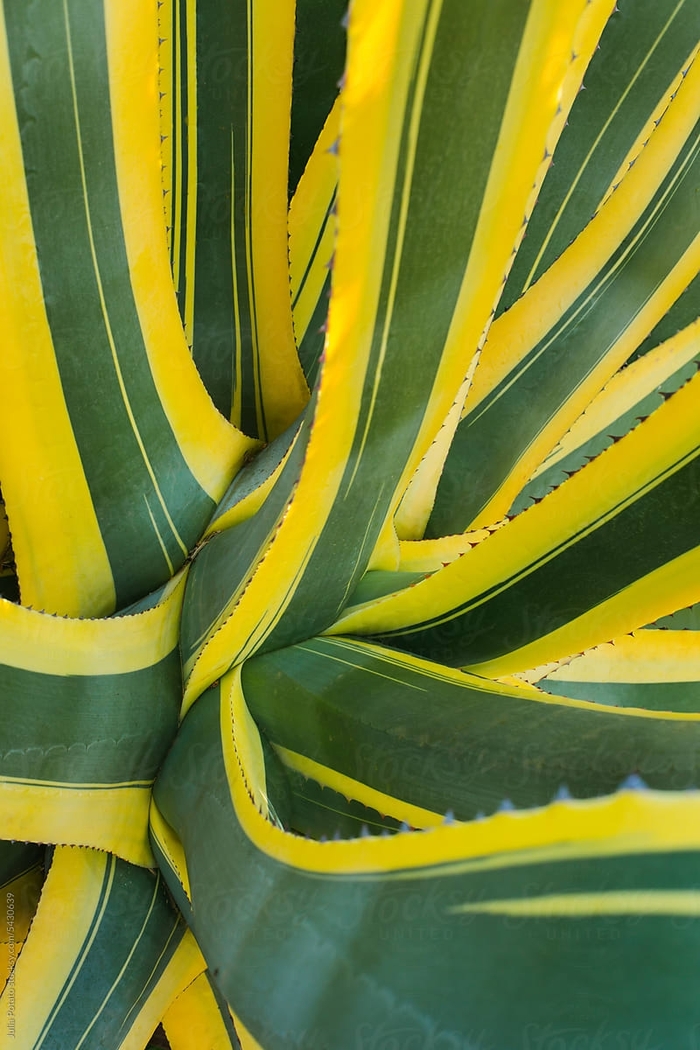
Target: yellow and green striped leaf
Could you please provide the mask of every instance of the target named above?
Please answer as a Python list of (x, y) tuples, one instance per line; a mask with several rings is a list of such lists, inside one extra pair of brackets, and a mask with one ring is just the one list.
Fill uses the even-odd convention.
[(152, 796), (149, 814), (149, 833), (151, 847), (159, 869), (163, 873), (167, 873), (166, 880), (170, 894), (178, 909), (190, 927), (192, 918), (191, 893), (187, 864), (182, 844), (174, 831), (164, 819)]
[[(661, 711), (700, 712), (700, 637), (696, 631), (649, 629), (638, 631), (597, 647), (552, 669), (546, 668), (544, 676), (526, 674), (529, 680), (536, 678), (537, 686), (551, 694), (588, 700), (601, 704)], [(660, 766), (666, 764), (659, 751), (656, 756)]]
[(0, 736), (0, 834), (3, 838), (86, 845), (111, 851), (137, 864), (153, 863), (147, 835), (151, 784), (176, 731), (181, 693), (181, 678), (178, 647), (178, 625), (185, 580), (181, 577), (157, 606), (138, 615), (99, 620), (73, 620), (51, 616), (0, 600), (0, 691), (5, 705)]
[(290, 0), (165, 0), (169, 40), (164, 40), (161, 92), (170, 96), (167, 113), (171, 120), (164, 158), (169, 167), (166, 184), (170, 190), (171, 264), (181, 317), (197, 368), (218, 409), (247, 433), (268, 440), (283, 431), (305, 406), (308, 392), (294, 346), (287, 269), (287, 179), (295, 4)]
[(565, 657), (625, 633), (698, 600), (698, 539), (696, 526), (700, 440), (700, 376), (695, 376), (645, 421), (549, 495), (449, 565), (408, 589), (347, 611), (331, 629), (334, 634), (360, 633), (378, 636), (382, 641), (452, 665), (467, 665), (478, 673), (501, 676)]
[(0, 82), (3, 154), (6, 174), (0, 217), (4, 230), (0, 260), (5, 290), (0, 307), (4, 363), (4, 407), (0, 424), (0, 472), (24, 604), (76, 617), (102, 615), (125, 605), (167, 580), (183, 564), (251, 444), (214, 411), (186, 348), (168, 271), (159, 170), (158, 102), (155, 81), (157, 34), (155, 11), (135, 1), (67, 0), (42, 8), (6, 3), (0, 24)]
[(190, 932), (169, 903), (161, 876), (131, 865), (108, 854), (72, 847), (57, 847), (30, 932), (0, 1000), (4, 1020), (2, 1046), (18, 1045), (27, 1050), (84, 1050), (88, 1047), (107, 1046), (122, 1050), (141, 1050), (170, 1003), (206, 966)]
[(300, 361), (310, 388), (315, 386), (324, 345), (330, 293), (332, 260), (335, 247), (338, 170), (337, 155), (341, 104), (338, 98), (326, 121), (290, 204), (289, 225), (290, 284), (295, 335)]
[(618, 0), (584, 77), (584, 90), (578, 96), (560, 138), (497, 310), (500, 314), (536, 281), (587, 225), (614, 184), (619, 183), (629, 165), (635, 163), (656, 122), (661, 119), (697, 49), (700, 38), (700, 10), (693, 0)]
[[(700, 770), (700, 723), (697, 716), (598, 707), (583, 693), (580, 700), (555, 699), (536, 689), (504, 685), (386, 649), (342, 638), (317, 639), (247, 661), (242, 670), (242, 686), (247, 706), (264, 735), (293, 768), (336, 790), (351, 789), (350, 780), (358, 783), (352, 798), (414, 826), (432, 826), (449, 810), (459, 820), (472, 819), (478, 812), (493, 813), (505, 798), (520, 808), (546, 804), (565, 781), (575, 798), (611, 793), (626, 776), (637, 772), (654, 788), (682, 789), (696, 784)], [(391, 804), (395, 798), (432, 813), (421, 820)]]
[[(244, 594), (266, 558), (287, 512), (291, 496), (295, 490), (308, 448), (311, 412), (307, 411), (293, 442), (269, 477), (269, 488), (259, 507), (251, 517), (237, 522), (236, 502), (222, 514), (222, 521), (233, 520), (232, 526), (214, 534), (197, 553), (190, 571), (195, 575), (183, 609), (180, 636), (184, 675), (191, 675), (196, 656), (210, 635), (217, 631)], [(218, 669), (221, 673), (232, 661), (227, 647), (224, 662)], [(258, 489), (248, 498), (258, 503)], [(234, 501), (237, 488), (235, 484), (229, 491)], [(185, 696), (185, 710), (192, 698)], [(212, 618), (212, 609), (222, 611)], [(277, 442), (285, 442), (281, 435)], [(241, 509), (246, 510), (242, 499)]]
[[(391, 1037), (397, 1044), (451, 1038), (456, 1046), (471, 1032), (483, 1032), (488, 1045), (510, 1047), (550, 1025), (571, 1026), (591, 1040), (604, 1024), (623, 1030), (652, 1028), (659, 1045), (681, 1045), (696, 1016), (695, 975), (699, 945), (697, 929), (700, 803), (697, 792), (665, 793), (625, 790), (609, 799), (558, 802), (543, 809), (497, 815), (479, 822), (393, 836), (324, 843), (305, 841), (272, 825), (250, 800), (256, 774), (238, 756), (235, 727), (222, 724), (219, 695), (212, 688), (189, 713), (156, 785), (156, 802), (181, 839), (188, 859), (194, 908), (193, 927), (217, 984), (246, 1030), (264, 1050), (282, 1050), (303, 1041), (311, 1030), (321, 1045), (348, 1047), (348, 1031), (367, 1038)], [(584, 972), (588, 995), (582, 1002), (569, 993)], [(654, 959), (663, 959), (666, 978), (659, 989)]]
[(698, 274), (637, 349), (630, 360), (642, 355), (674, 336), (695, 321), (700, 317), (700, 274)]
[(346, 15), (348, 8), (346, 0), (296, 0), (295, 13), (294, 63), (292, 85), (291, 123), (289, 151), (289, 186), (290, 198), (297, 191), (302, 175), (313, 152), (324, 124), (336, 100), (343, 74), (346, 48)]
[(493, 324), (440, 479), (426, 535), (432, 537), (490, 524), (504, 516), (522, 487), (583, 410), (664, 314), (700, 270), (700, 208), (696, 191), (700, 161), (700, 63), (694, 62), (644, 151), (619, 188), (571, 246), (528, 293)]
[[(543, 175), (543, 150), (556, 136), (611, 5), (606, 1), (555, 6), (550, 0), (508, 0), (468, 8), (454, 0), (385, 5), (379, 13), (365, 0), (353, 5), (341, 128), (338, 237), (324, 366), (303, 469), (289, 506), (278, 506), (271, 518), (280, 524), (251, 583), (245, 587), (237, 569), (225, 594), (225, 564), (204, 548), (193, 565), (182, 631), (187, 704), (229, 666), (265, 645), (272, 649), (313, 634), (333, 620), (367, 567), (395, 568), (398, 552), (391, 520), (406, 486), (437, 431), (465, 376), (464, 346), (476, 346), (486, 327), (534, 188)], [(478, 62), (489, 68), (488, 78), (473, 75)], [(463, 57), (458, 64), (449, 59), (456, 45)]]
[(648, 416), (697, 371), (700, 360), (700, 322), (696, 321), (681, 332), (616, 374), (582, 414), (539, 468), (518, 496), (508, 513), (512, 516), (539, 500)]
[(204, 971), (172, 1003), (163, 1018), (162, 1025), (172, 1050), (241, 1050), (241, 1045), (235, 1030), (229, 1009), (208, 972)]

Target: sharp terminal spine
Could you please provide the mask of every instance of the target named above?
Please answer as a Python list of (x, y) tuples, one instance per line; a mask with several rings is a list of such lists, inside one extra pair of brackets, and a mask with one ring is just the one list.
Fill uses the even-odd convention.
[(641, 776), (636, 773), (632, 773), (624, 779), (619, 786), (618, 791), (627, 790), (638, 791), (643, 790), (647, 790), (648, 786)]

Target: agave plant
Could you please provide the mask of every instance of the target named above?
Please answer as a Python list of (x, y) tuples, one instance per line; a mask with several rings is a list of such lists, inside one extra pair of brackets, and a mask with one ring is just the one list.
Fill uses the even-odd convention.
[(0, 866), (5, 901), (0, 1046), (50, 1050), (215, 1050), (619, 1050), (699, 1047), (700, 869), (700, 376), (700, 4), (682, 0), (354, 0), (344, 22), (332, 1), (281, 0), (5, 0), (0, 6), (2, 488), (0, 638)]

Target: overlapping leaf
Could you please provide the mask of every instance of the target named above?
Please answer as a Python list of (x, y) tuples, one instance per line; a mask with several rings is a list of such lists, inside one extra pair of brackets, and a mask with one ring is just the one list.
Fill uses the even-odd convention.
[[(700, 906), (697, 770), (700, 753), (696, 629), (700, 560), (697, 531), (700, 394), (697, 360), (698, 11), (691, 1), (533, 0), (354, 0), (342, 96), (311, 151), (336, 89), (327, 75), (344, 37), (336, 21), (313, 110), (302, 103), (311, 0), (300, 6), (295, 94), (291, 92), (293, 3), (167, 0), (155, 9), (130, 0), (63, 0), (50, 8), (4, 2), (0, 62), (7, 183), (2, 246), (5, 420), (0, 426), (0, 480), (10, 519), (0, 518), (1, 579), (12, 579), (15, 548), (23, 601), (71, 620), (0, 601), (0, 688), (8, 703), (0, 747), (1, 835), (60, 843), (45, 881), (43, 850), (2, 843), (3, 888), (17, 899), (13, 968), (0, 1005), (28, 1048), (142, 1047), (160, 1020), (174, 1050), (437, 1045), (542, 1046), (568, 1032), (582, 1044), (682, 1046), (693, 1034)], [(287, 151), (292, 98), (292, 186), (309, 154), (290, 209), (287, 268)], [(261, 454), (211, 406), (204, 385), (225, 415), (270, 443)], [(422, 539), (444, 458), (457, 428), (432, 521)], [(183, 708), (177, 632), (185, 586), (180, 642), (187, 686)], [(157, 17), (160, 28), (160, 98), (156, 89)]]
[(242, 1050), (228, 1007), (208, 973), (204, 971), (172, 1003), (163, 1019), (163, 1025), (171, 1050), (201, 1050), (205, 1046), (210, 1050)]
[(645, 421), (549, 495), (454, 562), (413, 587), (348, 611), (331, 630), (376, 635), (391, 644), (452, 665), (468, 665), (480, 673), (503, 675), (563, 657), (644, 625), (698, 599), (698, 549), (695, 523), (698, 488), (700, 378), (696, 375)]
[(146, 835), (151, 784), (176, 730), (181, 690), (178, 644), (178, 626), (185, 579), (180, 577), (152, 610), (137, 615), (101, 620), (71, 620), (43, 614), (0, 600), (0, 691), (4, 706), (0, 743), (0, 837), (7, 839), (29, 839), (39, 842), (74, 843), (107, 849), (137, 864), (152, 863)]
[(97, 851), (59, 846), (54, 855), (31, 930), (0, 1000), (5, 1020), (2, 1044), (36, 1048), (50, 1046), (60, 1050), (80, 1050), (92, 1046), (107, 1046), (129, 1050), (141, 1050), (170, 1001), (204, 969), (204, 961), (185, 923), (168, 902), (161, 876)]
[(251, 444), (221, 418), (210, 403), (189, 356), (172, 294), (162, 220), (157, 99), (153, 81), (157, 42), (152, 12), (139, 3), (103, 4), (69, 0), (47, 9), (5, 3), (0, 30), (0, 83), (6, 186), (2, 198), (2, 302), (4, 407), (0, 424), (0, 470), (24, 604), (63, 614), (98, 616), (128, 604), (167, 580), (182, 565)]
[(607, 24), (585, 75), (584, 88), (573, 107), (539, 196), (497, 311), (501, 313), (549, 268), (588, 223), (610, 191), (636, 161), (657, 122), (662, 119), (697, 48), (700, 31), (700, 12), (691, 0), (619, 0)]
[(609, 200), (572, 245), (529, 292), (493, 324), (441, 475), (426, 535), (435, 536), (491, 524), (503, 517), (528, 479), (601, 388), (620, 367), (698, 273), (700, 266), (700, 212), (697, 195), (700, 149), (700, 64), (694, 62), (638, 161)]
[[(193, 928), (233, 1010), (264, 1050), (281, 1050), (315, 1032), (320, 1043), (348, 1047), (348, 1032), (385, 1033), (400, 1041), (434, 1038), (436, 1032), (457, 1040), (476, 1029), (497, 1046), (513, 1045), (528, 1025), (570, 1024), (590, 1038), (613, 1016), (615, 1026), (650, 1028), (666, 1043), (682, 1040), (695, 1014), (693, 973), (698, 949), (694, 918), (700, 906), (697, 893), (697, 795), (626, 791), (611, 800), (560, 803), (529, 813), (501, 814), (477, 824), (342, 843), (313, 843), (288, 835), (259, 813), (250, 796), (264, 789), (252, 768), (239, 762), (236, 730), (216, 689), (210, 689), (188, 714), (156, 787), (156, 802), (187, 852), (193, 904)], [(661, 995), (648, 960), (650, 951), (661, 953), (671, 971)], [(589, 997), (582, 1003), (565, 994), (585, 968)], [(615, 928), (615, 968), (608, 967), (609, 943), (597, 931)], [(493, 993), (494, 981), (508, 995), (509, 1011)], [(575, 950), (564, 949), (576, 929)], [(322, 985), (309, 978), (322, 972)]]
[[(433, 826), (447, 810), (460, 820), (495, 811), (506, 797), (519, 808), (545, 804), (565, 781), (575, 797), (592, 797), (610, 792), (629, 774), (638, 773), (654, 788), (680, 788), (696, 785), (700, 772), (700, 725), (692, 716), (599, 708), (594, 703), (558, 701), (537, 690), (503, 685), (385, 649), (341, 638), (316, 640), (248, 661), (242, 671), (243, 692), (251, 713), (286, 765), (414, 827)], [(584, 689), (568, 694), (564, 684), (551, 690), (589, 701)], [(656, 704), (648, 706), (667, 713), (675, 708)], [(690, 696), (682, 711), (694, 711)]]
[[(236, 562), (226, 594), (228, 540), (216, 537), (198, 557), (192, 571), (183, 629), (187, 703), (229, 666), (264, 645), (271, 649), (314, 633), (334, 619), (367, 565), (395, 567), (396, 555), (392, 518), (404, 489), (460, 387), (466, 366), (462, 347), (477, 344), (489, 317), (535, 183), (542, 177), (542, 151), (557, 134), (608, 11), (604, 3), (553, 8), (548, 3), (485, 5), (477, 11), (456, 3), (427, 2), (377, 11), (357, 3), (351, 24), (341, 148), (339, 225), (325, 363), (303, 470), (291, 501), (271, 496), (277, 510), (265, 524), (270, 549), (247, 587)], [(478, 110), (484, 133), (479, 139), (443, 133), (446, 128), (469, 127), (470, 114)], [(491, 63), (489, 80), (472, 75), (476, 61)], [(562, 38), (576, 43), (577, 57), (562, 51)], [(448, 62), (455, 46), (464, 54), (462, 63)], [(462, 174), (466, 163), (472, 171), (466, 194)]]
[(309, 386), (313, 387), (318, 377), (320, 360), (324, 345), (331, 286), (331, 272), (335, 243), (338, 170), (337, 157), (340, 117), (340, 100), (338, 100), (328, 116), (290, 205), (289, 222), (290, 284), (295, 335), (300, 359)]
[(170, 194), (169, 216), (172, 270), (181, 315), (195, 363), (217, 407), (247, 433), (268, 440), (286, 428), (304, 407), (308, 393), (295, 351), (286, 260), (287, 173), (295, 7), (293, 0), (195, 0), (166, 0), (161, 23), (163, 69), (160, 83), (164, 100), (163, 133), (172, 139), (167, 154), (166, 186)]
[[(552, 694), (580, 698), (607, 705), (640, 708), (653, 711), (696, 712), (700, 703), (700, 641), (696, 631), (649, 629), (618, 638), (552, 668), (543, 668), (541, 672), (530, 672), (527, 677), (536, 679), (539, 687)], [(681, 766), (671, 763), (669, 768), (674, 768), (680, 773)], [(658, 759), (659, 765), (665, 764), (659, 752)]]

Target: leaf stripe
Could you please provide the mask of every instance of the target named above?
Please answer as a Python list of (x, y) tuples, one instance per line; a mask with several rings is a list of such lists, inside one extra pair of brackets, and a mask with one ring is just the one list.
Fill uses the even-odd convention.
[(700, 893), (692, 890), (652, 890), (630, 891), (623, 890), (598, 893), (576, 893), (543, 895), (535, 898), (502, 899), (495, 901), (484, 901), (454, 906), (450, 911), (454, 914), (472, 914), (485, 913), (497, 915), (528, 917), (558, 916), (572, 918), (607, 915), (649, 915), (700, 916)]
[[(552, 327), (462, 420), (458, 428), (445, 466), (426, 534), (429, 538), (490, 524), (505, 514), (521, 486), (560, 436), (551, 426), (561, 416), (561, 429), (567, 429), (567, 407), (599, 372), (604, 380), (629, 356), (631, 339), (642, 323), (648, 332), (666, 307), (666, 286), (681, 289), (700, 264), (700, 214), (697, 209), (695, 183), (700, 165), (700, 125), (698, 121), (673, 166), (638, 221), (594, 279), (556, 321)], [(524, 398), (524, 391), (536, 391), (536, 396)]]
[[(205, 964), (182, 920), (168, 903), (160, 875), (155, 875), (93, 850), (57, 849), (30, 933), (17, 968), (17, 1026), (31, 1045), (37, 1048), (58, 1043), (77, 1049), (86, 1045), (141, 1046), (170, 1001), (201, 972)], [(59, 937), (62, 951), (45, 942), (51, 932)]]
[(617, 373), (590, 405), (534, 474), (509, 511), (510, 518), (551, 491), (646, 418), (696, 373), (700, 364), (700, 324), (695, 324)]
[[(180, 201), (173, 216), (173, 274), (180, 310), (195, 363), (218, 409), (248, 433), (270, 439), (283, 430), (303, 408), (307, 393), (294, 348), (282, 226), (286, 212), (285, 122), (290, 118), (284, 104), (286, 88), (290, 91), (293, 5), (289, 0), (275, 4), (245, 0), (181, 0), (179, 18), (178, 75), (179, 107), (173, 107), (173, 133), (180, 144)], [(271, 73), (275, 80), (275, 90), (268, 89)], [(284, 88), (287, 63), (290, 77)], [(278, 381), (286, 397), (281, 398)]]
[[(482, 593), (447, 614), (426, 620), (413, 627), (377, 633), (378, 639), (453, 665), (486, 663), (533, 642), (621, 592), (637, 580), (697, 547), (697, 509), (688, 494), (700, 491), (700, 445), (693, 450), (693, 459), (664, 472), (635, 500), (627, 500), (507, 580)], [(533, 604), (547, 609), (546, 617), (523, 616), (522, 609)], [(606, 573), (581, 574), (580, 565), (606, 565)], [(460, 625), (458, 642), (449, 626), (458, 620)], [(635, 535), (635, 546), (631, 548), (625, 538)], [(664, 534), (663, 546), (656, 538)]]
[(213, 536), (198, 553), (190, 570), (181, 626), (181, 642), (183, 668), (186, 675), (191, 673), (198, 651), (205, 639), (219, 629), (238, 602), (255, 568), (266, 551), (285, 514), (307, 451), (310, 412), (308, 413), (278, 477), (262, 506), (252, 518)]
[(67, 974), (63, 985), (52, 1009), (45, 1021), (34, 1046), (38, 1050), (46, 1039), (53, 1024), (78, 976), (93, 943), (98, 935), (100, 926), (109, 905), (109, 897), (115, 878), (117, 861), (115, 857), (108, 854), (104, 861), (104, 866), (97, 904), (85, 938), (79, 952)]
[(171, 220), (172, 224), (171, 243), (174, 285), (181, 313), (183, 309), (182, 291), (185, 283), (184, 258), (182, 251), (182, 232), (187, 228), (181, 217), (188, 206), (188, 200), (186, 176), (187, 170), (187, 141), (186, 130), (189, 126), (186, 84), (183, 91), (182, 70), (187, 66), (183, 58), (183, 48), (186, 52), (187, 29), (185, 0), (173, 0), (173, 35), (174, 33), (172, 80), (173, 106), (173, 140), (172, 213)]
[[(538, 0), (529, 5), (503, 0), (510, 17), (502, 19), (480, 0), (485, 39), (498, 57), (498, 75), (486, 81), (470, 74), (471, 60), (449, 67), (456, 39), (476, 63), (486, 42), (470, 33), (476, 13), (453, 0), (382, 9), (381, 21), (371, 21), (368, 5), (355, 18), (355, 39), (351, 33), (346, 97), (348, 101), (341, 142), (340, 209), (347, 217), (339, 226), (326, 352), (317, 410), (303, 470), (286, 514), (242, 600), (236, 622), (229, 616), (197, 657), (193, 640), (201, 638), (203, 626), (184, 628), (188, 703), (230, 666), (252, 653), (259, 644), (272, 649), (314, 634), (330, 623), (368, 565), (398, 555), (390, 523), (404, 487), (431, 441), (464, 376), (463, 340), (483, 333), (541, 163), (541, 148), (558, 117), (555, 99), (574, 66), (559, 34), (573, 38), (584, 21), (586, 49), (607, 12), (604, 3), (557, 10), (557, 34)], [(552, 82), (551, 108), (538, 109), (526, 136), (518, 107), (531, 90), (540, 55)], [(445, 122), (464, 130), (475, 112), (488, 111), (487, 134), (478, 137), (478, 152), (466, 132), (445, 140)], [(515, 155), (521, 182), (515, 195), (509, 194), (505, 218), (494, 204)], [(342, 380), (352, 392), (340, 414), (323, 401), (324, 382), (332, 389)], [(219, 591), (217, 580), (205, 581), (202, 557), (197, 558), (189, 585)], [(435, 200), (427, 188), (434, 188), (451, 219), (436, 230)], [(366, 188), (364, 195), (343, 197), (343, 177)], [(468, 194), (460, 190), (466, 163), (472, 164)], [(438, 273), (432, 263), (438, 250), (444, 265)], [(295, 590), (285, 608), (290, 580), (296, 578)], [(429, 298), (415, 294), (418, 286), (432, 289)], [(354, 541), (349, 543), (347, 521), (353, 520)]]
[(644, 57), (635, 70), (633, 75), (617, 100), (575, 175), (536, 256), (520, 293), (524, 294), (535, 279), (535, 275), (541, 271), (540, 264), (560, 220), (598, 147), (618, 115), (627, 97), (632, 90), (683, 6), (687, 3), (687, 0), (678, 0), (677, 5), (658, 34), (654, 39)]
[[(311, 646), (297, 646), (248, 661), (243, 667), (241, 684), (251, 713), (286, 765), (378, 810), (419, 827), (435, 825), (449, 809), (457, 820), (472, 820), (479, 812), (491, 814), (506, 797), (518, 808), (546, 805), (564, 780), (575, 798), (595, 797), (615, 789), (624, 777), (635, 772), (656, 789), (682, 789), (693, 785), (700, 771), (700, 714), (599, 706), (584, 699), (554, 698), (536, 688), (490, 682), (468, 673), (441, 675), (440, 665), (393, 656), (388, 651), (358, 642), (344, 644), (346, 660), (337, 656), (338, 641), (317, 638)], [(342, 673), (334, 672), (329, 663), (342, 663)], [(238, 746), (244, 768), (251, 768)]]
[[(324, 239), (337, 201), (337, 190), (331, 197), (328, 203), (311, 252), (296, 289), (293, 293), (292, 300), (292, 309), (296, 307), (301, 296), (304, 292), (307, 282), (312, 271), (317, 258), (318, 250)], [(302, 339), (304, 333), (301, 333)]]
[[(249, 771), (225, 767), (218, 698), (213, 689), (188, 714), (156, 787), (157, 806), (182, 840), (190, 870), (194, 929), (236, 1017), (264, 1045), (303, 1042), (312, 1015), (317, 1038), (329, 1046), (341, 1046), (350, 1021), (359, 1032), (406, 1032), (408, 1003), (411, 1032), (426, 1043), (437, 1031), (455, 1033), (456, 1040), (477, 1025), (500, 1047), (516, 1046), (532, 1017), (551, 1017), (552, 1004), (570, 1001), (565, 997), (584, 965), (593, 972), (601, 957), (595, 936), (578, 939), (576, 953), (553, 953), (541, 925), (506, 923), (497, 915), (460, 916), (449, 910), (461, 904), (521, 899), (525, 879), (529, 897), (595, 893), (603, 883), (607, 892), (693, 891), (698, 879), (698, 793), (621, 792), (615, 798), (583, 803), (558, 803), (541, 810), (500, 815), (472, 824), (421, 832), (326, 843), (307, 841), (279, 830), (258, 813), (245, 785)], [(637, 1022), (640, 1002), (650, 1006), (643, 1023), (651, 1025), (663, 1017), (665, 1041), (681, 1041), (694, 1014), (695, 931), (641, 912), (615, 944), (621, 964), (606, 986), (616, 1003), (633, 1002)], [(321, 1006), (316, 988), (291, 977), (287, 959), (302, 954), (315, 968), (333, 960)], [(648, 962), (648, 943), (673, 961), (672, 1005), (665, 990), (662, 1014)], [(280, 927), (279, 903), (291, 901), (310, 918), (287, 932), (282, 953), (272, 931)], [(592, 1015), (588, 999), (583, 1032), (592, 1038), (610, 1012), (607, 995)], [(213, 895), (231, 918), (225, 928), (212, 910), (200, 906)], [(506, 1012), (488, 993), (498, 979), (512, 1004)], [(254, 976), (264, 970), (278, 992), (271, 998)], [(352, 945), (337, 916), (352, 909)], [(198, 755), (196, 788), (188, 772), (193, 747)], [(274, 902), (259, 894), (274, 885)]]
[(246, 204), (245, 241), (247, 276), (248, 304), (250, 313), (251, 337), (251, 383), (253, 394), (250, 416), (243, 415), (241, 421), (244, 431), (258, 435), (264, 439), (268, 436), (262, 400), (260, 365), (260, 354), (254, 269), (251, 213), (253, 192), (252, 175), (253, 140), (254, 135), (253, 90), (254, 25), (252, 7), (252, 0), (246, 0), (247, 62), (247, 78), (246, 82), (247, 98), (246, 145), (245, 200)]
[[(21, 123), (26, 127), (23, 139), (30, 203), (48, 316), (66, 401), (115, 581), (119, 605), (133, 599), (135, 565), (142, 569), (139, 586), (150, 578), (156, 583), (172, 575), (172, 567), (181, 565), (200, 527), (203, 506), (209, 514), (215, 505), (189, 471), (166, 416), (150, 368), (129, 280), (109, 122), (110, 105), (106, 81), (97, 86), (90, 63), (106, 60), (105, 30), (101, 7), (78, 13), (66, 0), (38, 27), (27, 25), (27, 13), (13, 5), (6, 8), (10, 52)], [(130, 514), (140, 526), (141, 543), (135, 550), (130, 533), (113, 512), (114, 481), (105, 465), (115, 458), (115, 444), (122, 471), (130, 470), (132, 491), (152, 493), (152, 504), (134, 498)], [(64, 56), (52, 82), (26, 82), (25, 50), (35, 42), (39, 48), (52, 47)], [(75, 116), (70, 128), (56, 125), (48, 93), (66, 103), (64, 111)], [(75, 332), (75, 301), (78, 284), (85, 295), (81, 331)], [(90, 341), (89, 369), (75, 348)], [(47, 210), (59, 187), (64, 187), (56, 214)], [(95, 399), (95, 374), (98, 373), (102, 397)], [(54, 157), (47, 167), (43, 163), (47, 151)], [(61, 141), (58, 154), (54, 146), (57, 134)], [(50, 171), (50, 178), (41, 178), (40, 171)]]
[[(598, 296), (609, 289), (617, 273), (663, 217), (666, 209), (673, 205), (674, 195), (683, 189), (684, 180), (691, 178), (700, 152), (700, 122), (678, 157), (676, 162), (638, 222), (595, 279), (561, 317), (546, 338), (530, 350), (528, 354), (519, 364), (515, 375), (509, 377), (496, 387), (480, 404), (473, 414), (473, 419), (477, 420), (502, 397), (539, 357), (553, 344), (557, 337), (572, 327), (581, 315), (585, 317), (595, 304)], [(673, 245), (679, 258), (698, 233), (691, 227), (683, 244)]]
[(25, 777), (14, 777), (1, 775), (0, 782), (4, 784), (38, 787), (57, 788), (63, 791), (77, 790), (104, 791), (113, 791), (123, 789), (132, 790), (136, 788), (142, 788), (149, 791), (153, 783), (153, 778), (146, 780), (133, 780), (121, 782), (99, 782), (87, 783), (83, 781), (72, 783), (64, 781), (53, 781), (45, 779), (33, 779)]
[(498, 313), (508, 308), (550, 266), (580, 232), (600, 206), (608, 185), (614, 181), (617, 168), (623, 165), (627, 148), (650, 116), (658, 99), (667, 105), (673, 84), (669, 89), (668, 72), (688, 63), (688, 48), (697, 40), (700, 25), (696, 6), (689, 0), (623, 0), (611, 17), (585, 75), (586, 92), (577, 99), (557, 147), (554, 165), (546, 176), (528, 227), (528, 236), (521, 247), (499, 304)]
[(459, 559), (414, 586), (349, 611), (333, 626), (331, 634), (364, 633), (449, 664), (468, 665), (480, 673), (501, 676), (556, 660), (636, 628), (682, 605), (697, 601), (697, 531), (693, 523), (696, 518), (700, 464), (697, 410), (700, 378), (696, 375), (643, 423), (540, 502), (485, 539)]
[[(285, 611), (285, 621), (269, 632), (264, 644), (265, 650), (287, 645), (302, 633), (295, 622), (311, 604), (318, 613), (326, 605), (328, 621), (336, 615), (364, 570), (382, 528), (388, 507), (395, 498), (395, 487), (405, 467), (405, 454), (397, 457), (392, 472), (388, 472), (388, 448), (382, 444), (385, 461), (379, 479), (375, 443), (379, 443), (391, 411), (394, 390), (401, 387), (405, 372), (404, 357), (395, 353), (388, 355), (388, 344), (409, 338), (407, 327), (414, 327), (414, 266), (428, 254), (434, 231), (434, 216), (415, 193), (414, 185), (422, 185), (435, 163), (432, 129), (439, 123), (444, 103), (439, 86), (442, 49), (459, 34), (463, 12), (457, 6), (435, 2), (428, 5), (417, 44), (405, 105), (396, 170), (391, 214), (387, 231), (383, 269), (364, 386), (357, 416), (353, 441), (336, 500), (308, 562), (307, 570)], [(338, 536), (347, 534), (346, 523), (351, 506), (353, 515), (360, 512), (366, 527), (349, 566), (343, 591), (330, 606), (331, 591), (319, 592), (321, 565), (327, 563), (327, 550), (337, 548)], [(456, 269), (446, 274), (429, 320), (424, 316), (419, 329), (430, 328), (430, 347), (443, 346), (459, 293), (463, 272)], [(477, 192), (453, 219), (449, 233), (453, 252), (469, 243), (479, 216), (481, 197)], [(419, 360), (414, 361), (415, 383), (430, 391), (441, 360), (425, 348)], [(512, 71), (509, 66), (498, 86), (491, 84), (491, 94), (504, 105)], [(404, 424), (406, 445), (417, 438), (423, 419), (417, 416)], [(521, 25), (516, 17), (509, 25), (510, 46), (517, 50)], [(495, 141), (499, 126), (489, 129)], [(488, 169), (480, 175), (486, 182)]]

